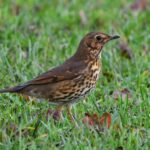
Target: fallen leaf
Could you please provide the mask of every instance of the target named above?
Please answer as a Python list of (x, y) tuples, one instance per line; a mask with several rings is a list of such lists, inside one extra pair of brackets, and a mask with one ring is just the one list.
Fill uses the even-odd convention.
[(100, 119), (100, 123), (102, 126), (105, 122), (106, 124), (108, 129), (109, 127), (110, 129), (111, 121), (111, 114), (106, 112), (107, 113), (104, 113)]
[(125, 88), (121, 90), (117, 90), (112, 93), (114, 94), (112, 94), (114, 99), (117, 100), (120, 98), (118, 97), (122, 97), (123, 100), (127, 99), (125, 98), (131, 99), (132, 97), (131, 93), (130, 92), (127, 88)]
[(121, 56), (125, 57), (129, 59), (132, 59), (133, 57), (133, 52), (132, 51), (127, 44), (128, 43), (122, 43), (124, 42), (120, 43), (119, 47), (121, 51)]
[(93, 114), (85, 113), (85, 116), (82, 121), (83, 123), (84, 124), (91, 128), (92, 128), (99, 132), (100, 131), (102, 131), (106, 128), (104, 127), (109, 128), (110, 128), (111, 122), (111, 114), (106, 112), (107, 113), (105, 113), (101, 116), (97, 116), (99, 115), (95, 113)]
[(94, 120), (93, 120), (91, 115), (89, 113), (85, 113), (85, 116), (82, 121), (83, 123), (91, 126), (94, 126)]
[(145, 10), (146, 9), (148, 4), (148, 0), (137, 0), (130, 6), (131, 10), (135, 11), (140, 10)]
[(117, 90), (112, 93), (114, 94), (112, 94), (114, 99), (117, 100), (118, 100), (118, 99), (121, 94), (119, 90)]
[(86, 16), (84, 11), (83, 10), (79, 10), (81, 11), (79, 12), (81, 24), (84, 26), (87, 25), (88, 21), (87, 16)]
[(129, 98), (127, 99), (131, 99), (132, 97), (130, 91), (126, 88), (121, 90), (123, 100), (124, 99), (127, 97)]

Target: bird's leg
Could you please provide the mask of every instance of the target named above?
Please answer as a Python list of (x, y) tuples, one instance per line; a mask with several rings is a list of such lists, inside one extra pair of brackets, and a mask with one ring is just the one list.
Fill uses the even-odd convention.
[(53, 114), (53, 118), (56, 119), (63, 119), (62, 113), (63, 105), (59, 105), (58, 107), (57, 105), (55, 112)]
[(57, 106), (55, 110), (49, 109), (48, 109), (46, 117), (48, 121), (48, 117), (50, 116), (55, 120), (59, 120), (63, 118), (62, 115), (62, 110), (63, 106), (62, 105), (58, 105), (60, 106)]
[(20, 97), (25, 99), (26, 101), (30, 101), (30, 100), (29, 96), (21, 94), (20, 93)]
[(67, 113), (70, 120), (77, 128), (78, 126), (78, 125), (75, 120), (71, 112), (72, 107), (69, 103), (66, 107), (67, 107)]

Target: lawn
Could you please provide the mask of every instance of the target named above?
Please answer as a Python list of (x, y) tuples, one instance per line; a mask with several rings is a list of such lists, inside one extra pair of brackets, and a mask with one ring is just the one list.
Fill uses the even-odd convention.
[[(116, 34), (120, 35), (121, 39), (108, 43), (103, 49), (102, 58), (103, 70), (101, 74), (95, 91), (88, 96), (86, 100), (80, 102), (74, 105), (73, 110), (79, 128), (75, 128), (74, 125), (68, 120), (65, 110), (63, 114), (63, 120), (59, 121), (55, 121), (52, 117), (46, 118), (47, 110), (56, 108), (44, 100), (41, 104), (34, 99), (28, 101), (19, 95), (11, 94), (0, 94), (0, 149), (4, 150), (9, 149), (63, 149), (68, 150), (72, 149), (109, 150), (150, 150), (150, 50), (150, 6), (148, 3), (145, 8), (135, 5), (135, 1), (125, 0), (120, 1), (114, 0), (95, 0), (91, 1), (81, 0), (55, 0), (57, 1), (23, 0), (0, 0), (0, 88), (12, 86), (23, 83), (51, 68), (60, 64), (74, 53), (82, 37), (89, 32), (94, 31), (100, 31), (111, 35)], [(86, 113), (92, 114), (96, 113), (99, 116), (106, 112), (110, 113), (112, 121), (110, 127), (103, 125), (103, 129), (96, 130), (95, 128), (85, 124), (82, 121)]]

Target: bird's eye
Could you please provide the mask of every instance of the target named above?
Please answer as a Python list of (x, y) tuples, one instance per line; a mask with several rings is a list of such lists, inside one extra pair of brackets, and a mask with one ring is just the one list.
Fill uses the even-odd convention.
[(100, 35), (97, 35), (96, 38), (97, 41), (101, 42), (103, 39)]

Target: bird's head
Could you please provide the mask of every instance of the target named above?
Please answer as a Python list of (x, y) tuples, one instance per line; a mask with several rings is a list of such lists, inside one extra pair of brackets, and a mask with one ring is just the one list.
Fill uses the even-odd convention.
[(116, 39), (120, 38), (119, 37), (118, 35), (111, 36), (100, 32), (93, 32), (89, 33), (86, 35), (85, 36), (81, 41), (78, 48), (76, 55), (78, 55), (78, 57), (82, 57), (89, 56), (94, 59), (97, 58), (98, 58), (99, 54), (100, 54), (102, 49), (106, 42), (107, 43), (109, 41)]

